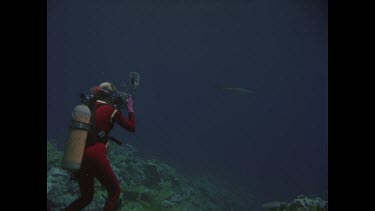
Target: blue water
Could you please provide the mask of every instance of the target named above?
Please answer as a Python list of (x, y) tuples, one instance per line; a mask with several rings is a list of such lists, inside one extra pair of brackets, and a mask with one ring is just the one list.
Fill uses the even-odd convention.
[[(129, 71), (138, 71), (141, 77), (140, 86), (134, 98), (134, 106), (137, 124), (137, 133), (130, 134), (117, 127), (113, 131), (114, 136), (137, 147), (143, 156), (155, 156), (188, 173), (203, 173), (213, 175), (229, 183), (241, 186), (253, 194), (261, 202), (289, 200), (299, 194), (322, 194), (327, 192), (328, 128), (328, 50), (327, 1), (270, 0), (162, 1), (120, 1), (116, 0), (96, 1), (49, 0), (48, 4), (47, 45), (48, 92), (47, 97), (47, 137), (58, 139), (63, 144), (72, 110), (79, 102), (79, 93), (88, 92), (89, 88), (108, 80), (118, 85), (127, 80)], [(252, 90), (254, 94), (242, 95), (223, 90), (224, 87), (237, 87)]]

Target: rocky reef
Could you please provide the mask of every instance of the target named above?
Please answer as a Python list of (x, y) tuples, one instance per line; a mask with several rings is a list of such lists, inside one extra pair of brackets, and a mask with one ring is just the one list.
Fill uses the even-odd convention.
[(264, 204), (263, 207), (271, 211), (327, 211), (328, 209), (328, 202), (324, 200), (319, 197), (315, 197), (315, 198), (302, 195), (297, 195), (290, 203), (284, 202), (272, 202)]
[[(255, 201), (252, 195), (237, 189), (225, 187), (216, 182), (211, 178), (205, 176), (201, 176), (196, 179), (188, 178), (178, 173), (174, 168), (159, 160), (153, 159), (146, 159), (138, 156), (137, 151), (134, 147), (128, 144), (125, 144), (121, 146), (111, 145), (108, 151), (108, 157), (115, 172), (120, 182), (122, 191), (121, 196), (122, 203), (119, 210), (124, 211), (219, 211), (248, 211), (255, 210)], [(79, 196), (79, 190), (77, 182), (70, 179), (70, 174), (61, 168), (61, 163), (63, 152), (58, 150), (55, 143), (47, 140), (47, 210), (63, 210), (63, 208)], [(106, 197), (106, 191), (96, 179), (95, 181), (95, 193), (94, 198), (90, 205), (85, 208), (86, 211), (102, 210)]]

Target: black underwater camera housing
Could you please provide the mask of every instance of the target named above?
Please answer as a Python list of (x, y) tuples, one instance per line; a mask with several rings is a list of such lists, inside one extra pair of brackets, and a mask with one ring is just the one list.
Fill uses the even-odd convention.
[[(120, 86), (124, 88), (124, 91), (117, 91), (113, 93), (108, 93), (108, 95), (111, 95), (113, 102), (113, 107), (114, 105), (117, 109), (121, 109), (125, 108), (126, 104), (126, 99), (130, 96), (134, 96), (137, 89), (139, 85), (140, 77), (138, 72), (130, 72), (129, 75), (129, 79), (128, 83), (124, 83)], [(82, 93), (80, 94), (81, 102), (91, 108), (95, 103), (97, 99), (96, 98), (94, 94), (84, 95), (86, 94)]]
[(129, 75), (129, 87), (131, 92), (135, 92), (139, 85), (140, 77), (138, 72), (130, 72)]
[(140, 77), (138, 72), (130, 72), (129, 75), (129, 79), (128, 83), (123, 83), (121, 86), (125, 89), (122, 92), (118, 91), (114, 93), (113, 94), (113, 103), (116, 108), (121, 109), (125, 107), (126, 103), (126, 99), (130, 96), (134, 96), (139, 85)]

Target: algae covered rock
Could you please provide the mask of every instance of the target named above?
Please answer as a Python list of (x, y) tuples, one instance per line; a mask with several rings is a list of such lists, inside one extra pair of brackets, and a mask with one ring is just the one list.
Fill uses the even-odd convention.
[(312, 207), (316, 207), (325, 208), (327, 204), (328, 203), (319, 197), (311, 198), (303, 195), (299, 195), (291, 202), (290, 206), (299, 207), (307, 208)]
[[(119, 210), (124, 211), (132, 210), (143, 211), (172, 211), (213, 210), (217, 211), (240, 210), (251, 210), (254, 205), (254, 200), (252, 196), (243, 192), (229, 189), (222, 186), (211, 178), (200, 176), (196, 179), (189, 179), (178, 173), (176, 169), (157, 159), (145, 159), (137, 155), (137, 150), (132, 146), (128, 144), (121, 145), (123, 146), (110, 145), (107, 152), (108, 158), (121, 186), (121, 193), (120, 198), (122, 202)], [(79, 190), (77, 182), (70, 179), (70, 174), (61, 168), (61, 163), (63, 152), (58, 150), (56, 145), (47, 141), (47, 207), (51, 210), (63, 210), (63, 208), (74, 200), (79, 197)], [(84, 210), (102, 210), (106, 199), (107, 193), (103, 186), (95, 179), (94, 186), (95, 191), (93, 200)]]
[(50, 170), (51, 167), (57, 167), (61, 165), (63, 154), (63, 152), (58, 150), (56, 144), (52, 142), (48, 141), (47, 142), (47, 171)]
[(290, 207), (301, 208), (306, 209), (310, 211), (324, 211), (328, 209), (328, 202), (324, 200), (319, 197), (308, 197), (303, 195), (299, 195), (291, 202)]
[(263, 203), (263, 207), (271, 211), (326, 211), (327, 209), (328, 202), (318, 197), (312, 198), (314, 197), (308, 197), (303, 195), (299, 195), (294, 199), (293, 199), (291, 203), (283, 202), (272, 202), (264, 204)]

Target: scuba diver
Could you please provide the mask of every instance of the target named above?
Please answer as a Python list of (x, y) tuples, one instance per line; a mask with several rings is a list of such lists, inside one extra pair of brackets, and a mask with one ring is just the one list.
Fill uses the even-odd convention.
[(107, 158), (107, 150), (110, 138), (109, 134), (115, 123), (116, 123), (129, 132), (135, 132), (136, 125), (134, 116), (133, 101), (131, 95), (127, 96), (126, 100), (124, 99), (128, 112), (128, 118), (125, 117), (120, 110), (121, 108), (115, 106), (117, 89), (111, 82), (102, 82), (99, 87), (92, 88), (91, 91), (96, 101), (92, 109), (95, 114), (95, 117), (93, 121), (93, 130), (89, 131), (87, 135), (87, 140), (85, 144), (81, 165), (79, 170), (73, 173), (73, 176), (77, 181), (79, 185), (80, 197), (65, 208), (66, 211), (74, 211), (81, 210), (87, 206), (92, 201), (94, 194), (94, 177), (106, 188), (108, 194), (104, 209), (106, 211), (112, 211), (117, 209), (120, 205), (120, 201), (119, 197), (121, 191), (119, 182)]

